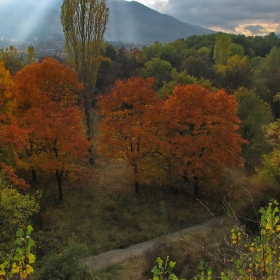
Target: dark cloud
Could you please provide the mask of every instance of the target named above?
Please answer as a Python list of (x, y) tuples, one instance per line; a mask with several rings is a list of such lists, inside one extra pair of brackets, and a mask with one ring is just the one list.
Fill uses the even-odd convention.
[[(241, 26), (260, 25), (270, 32), (266, 25), (276, 28), (277, 24), (280, 26), (280, 4), (279, 0), (215, 0), (169, 0), (163, 7), (159, 7), (161, 12), (171, 15), (180, 20), (196, 25), (208, 28), (214, 28), (226, 30), (230, 30), (233, 32), (238, 32), (238, 27)], [(246, 31), (251, 32), (257, 31), (257, 28), (247, 28)]]
[(266, 32), (266, 30), (263, 26), (259, 25), (247, 25), (249, 26), (245, 26), (244, 29), (249, 31), (253, 34), (257, 34), (259, 33)]

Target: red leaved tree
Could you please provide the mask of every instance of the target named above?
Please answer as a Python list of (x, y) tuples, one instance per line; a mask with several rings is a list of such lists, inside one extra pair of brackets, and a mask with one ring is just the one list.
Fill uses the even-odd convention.
[(99, 154), (105, 158), (112, 158), (116, 160), (121, 159), (132, 169), (134, 180), (135, 191), (139, 194), (139, 179), (144, 181), (148, 178), (143, 177), (143, 170), (148, 169), (146, 158), (148, 157), (155, 147), (155, 133), (152, 132), (153, 128), (151, 118), (151, 113), (153, 108), (159, 105), (161, 101), (156, 97), (156, 93), (153, 87), (154, 79), (131, 78), (126, 81), (122, 81), (118, 80), (110, 93), (99, 97), (97, 104), (100, 109), (98, 113), (103, 116), (98, 125), (99, 136), (97, 138), (97, 149)]
[(163, 111), (166, 137), (165, 140), (170, 147), (173, 157), (177, 162), (178, 172), (194, 182), (194, 193), (197, 197), (199, 193), (198, 182), (199, 178), (207, 178), (214, 181), (216, 175), (220, 174), (224, 166), (232, 166), (241, 164), (242, 160), (240, 156), (241, 150), (241, 144), (244, 143), (238, 131), (240, 121), (237, 115), (237, 102), (235, 96), (229, 95), (223, 90), (213, 92), (198, 85), (187, 85), (183, 86), (179, 85), (174, 89), (165, 104), (165, 108)]
[(31, 125), (33, 132), (33, 144), (36, 148), (29, 158), (29, 162), (38, 169), (48, 173), (55, 173), (58, 185), (59, 197), (60, 201), (63, 201), (62, 182), (63, 174), (77, 170), (75, 163), (79, 160), (84, 158), (87, 154), (87, 150), (90, 144), (86, 139), (82, 121), (83, 119), (81, 111), (76, 107), (65, 108), (53, 102), (51, 102), (40, 108), (33, 108), (29, 111), (31, 112), (35, 121)]
[(35, 175), (35, 168), (47, 172), (54, 172), (57, 178), (59, 194), (59, 199), (63, 201), (62, 186), (62, 178), (65, 173), (74, 170), (75, 162), (86, 155), (89, 143), (85, 138), (82, 114), (77, 105), (77, 94), (82, 87), (78, 80), (77, 74), (67, 67), (54, 60), (49, 58), (40, 63), (29, 65), (16, 74), (15, 79), (16, 86), (15, 91), (18, 107), (17, 113), (21, 120), (20, 125), (29, 129), (29, 144), (23, 156), (23, 166), (33, 170), (33, 178)]
[(23, 179), (18, 178), (15, 173), (15, 169), (17, 164), (18, 153), (26, 146), (27, 142), (27, 131), (19, 127), (17, 122), (17, 118), (13, 114), (16, 107), (16, 103), (13, 94), (13, 88), (14, 84), (12, 79), (8, 70), (5, 69), (2, 61), (0, 61), (0, 161), (1, 169), (5, 172), (8, 179), (16, 186), (22, 188), (27, 188), (28, 186)]

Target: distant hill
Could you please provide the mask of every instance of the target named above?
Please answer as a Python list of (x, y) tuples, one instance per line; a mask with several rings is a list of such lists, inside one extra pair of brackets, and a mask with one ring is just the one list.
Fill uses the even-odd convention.
[(180, 21), (168, 15), (162, 14), (135, 1), (129, 2), (123, 1), (111, 0), (107, 1), (110, 11), (110, 16), (105, 35), (106, 39), (115, 41), (120, 40), (131, 42), (152, 43), (157, 40), (163, 43), (170, 42), (180, 38), (185, 38), (194, 35), (200, 35), (213, 33), (213, 31), (206, 29)]
[[(168, 15), (162, 14), (145, 6), (135, 1), (129, 2), (122, 0), (107, 0), (107, 4), (110, 10), (110, 14), (105, 37), (106, 41), (115, 41), (130, 42), (144, 44), (150, 44), (155, 41), (159, 41), (163, 43), (170, 42), (180, 38), (185, 38), (194, 35), (200, 35), (213, 33), (214, 31), (180, 21)], [(59, 36), (63, 34), (60, 19), (60, 7), (63, 0), (59, 0), (47, 7), (40, 8), (40, 1), (34, 0), (30, 0), (23, 4), (18, 5), (18, 1), (12, 0), (9, 4), (0, 8), (0, 37), (13, 38), (21, 40), (28, 40), (34, 37), (41, 39), (51, 36)]]

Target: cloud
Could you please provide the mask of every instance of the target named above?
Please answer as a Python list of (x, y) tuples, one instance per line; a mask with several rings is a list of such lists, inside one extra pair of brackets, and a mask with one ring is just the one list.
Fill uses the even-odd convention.
[(265, 28), (261, 25), (247, 25), (249, 26), (244, 26), (244, 29), (249, 31), (250, 32), (254, 34), (258, 34), (260, 33), (267, 32)]
[[(180, 20), (196, 25), (219, 31), (223, 31), (235, 33), (242, 29), (247, 33), (256, 34), (262, 33), (265, 30), (269, 32), (280, 30), (280, 5), (279, 0), (211, 0), (170, 0), (162, 2), (160, 6), (159, 3), (154, 1), (153, 8), (163, 13), (171, 15)], [(250, 26), (258, 26), (258, 25), (266, 28), (251, 28)], [(246, 30), (242, 27), (249, 26)]]

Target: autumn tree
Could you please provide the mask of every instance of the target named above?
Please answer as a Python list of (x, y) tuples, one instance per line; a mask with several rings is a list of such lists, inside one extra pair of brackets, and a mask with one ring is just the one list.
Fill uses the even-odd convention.
[(38, 169), (51, 174), (55, 173), (58, 185), (59, 200), (63, 202), (63, 191), (62, 184), (63, 176), (79, 169), (74, 165), (79, 160), (84, 158), (87, 154), (87, 148), (90, 146), (84, 135), (84, 131), (81, 113), (77, 107), (64, 108), (57, 102), (49, 102), (48, 104), (44, 104), (41, 108), (34, 108), (30, 109), (30, 112), (36, 120), (32, 123), (33, 135), (33, 144), (36, 148), (35, 152), (33, 152), (29, 159), (30, 164)]
[(228, 58), (225, 64), (215, 64), (216, 75), (216, 79), (219, 87), (226, 89), (228, 93), (232, 93), (240, 87), (244, 87), (251, 88), (251, 67), (247, 58), (248, 57), (242, 57), (238, 55), (235, 55), (229, 58)]
[(216, 176), (222, 172), (224, 166), (238, 165), (242, 162), (240, 157), (242, 140), (238, 132), (240, 120), (237, 116), (237, 102), (235, 97), (227, 94), (224, 90), (220, 90), (214, 93), (209, 90), (198, 85), (177, 85), (166, 102), (163, 114), (165, 115), (166, 131), (165, 141), (168, 142), (173, 158), (177, 160), (178, 173), (185, 176), (194, 183), (194, 194), (196, 197), (199, 193), (199, 179), (210, 179), (213, 183)]
[(16, 102), (13, 94), (13, 90), (14, 84), (9, 71), (4, 68), (4, 64), (0, 60), (0, 167), (2, 171), (5, 171), (5, 173), (11, 182), (17, 187), (25, 188), (29, 187), (25, 184), (24, 180), (20, 179), (16, 176), (15, 169), (17, 167), (18, 161), (17, 163), (18, 153), (25, 147), (27, 143), (27, 131), (19, 127), (17, 119), (14, 115), (14, 113), (16, 106)]
[(118, 80), (110, 93), (99, 97), (97, 104), (99, 108), (99, 114), (103, 116), (98, 125), (99, 136), (97, 138), (97, 149), (99, 154), (105, 158), (112, 158), (116, 160), (122, 159), (133, 171), (135, 191), (139, 194), (139, 181), (148, 179), (143, 176), (143, 170), (150, 168), (145, 165), (145, 160), (154, 148), (155, 138), (151, 124), (151, 118), (152, 108), (161, 106), (157, 104), (161, 101), (156, 97), (153, 87), (153, 79), (131, 78), (126, 81), (122, 81)]
[[(55, 173), (58, 182), (59, 200), (63, 201), (62, 186), (62, 176), (67, 172), (73, 171), (75, 162), (86, 154), (86, 150), (89, 146), (84, 134), (82, 117), (81, 112), (77, 106), (77, 99), (79, 91), (84, 87), (79, 83), (77, 74), (72, 70), (53, 59), (49, 58), (40, 63), (35, 63), (26, 67), (16, 74), (15, 79), (15, 91), (18, 107), (17, 114), (20, 119), (20, 125), (29, 130), (29, 144), (22, 156), (22, 166), (32, 170), (38, 169), (48, 173)], [(33, 178), (35, 173), (33, 171)]]
[[(66, 40), (66, 52), (68, 62), (78, 74), (80, 80), (84, 85), (84, 89), (81, 93), (80, 100), (85, 116), (87, 131), (87, 138), (91, 143), (93, 135), (93, 113), (92, 108), (96, 96), (95, 89), (99, 64), (99, 57), (103, 41), (103, 37), (105, 32), (109, 11), (104, 0), (64, 0), (61, 9), (61, 20)], [(93, 152), (91, 147), (90, 150), (90, 162), (93, 163)]]

